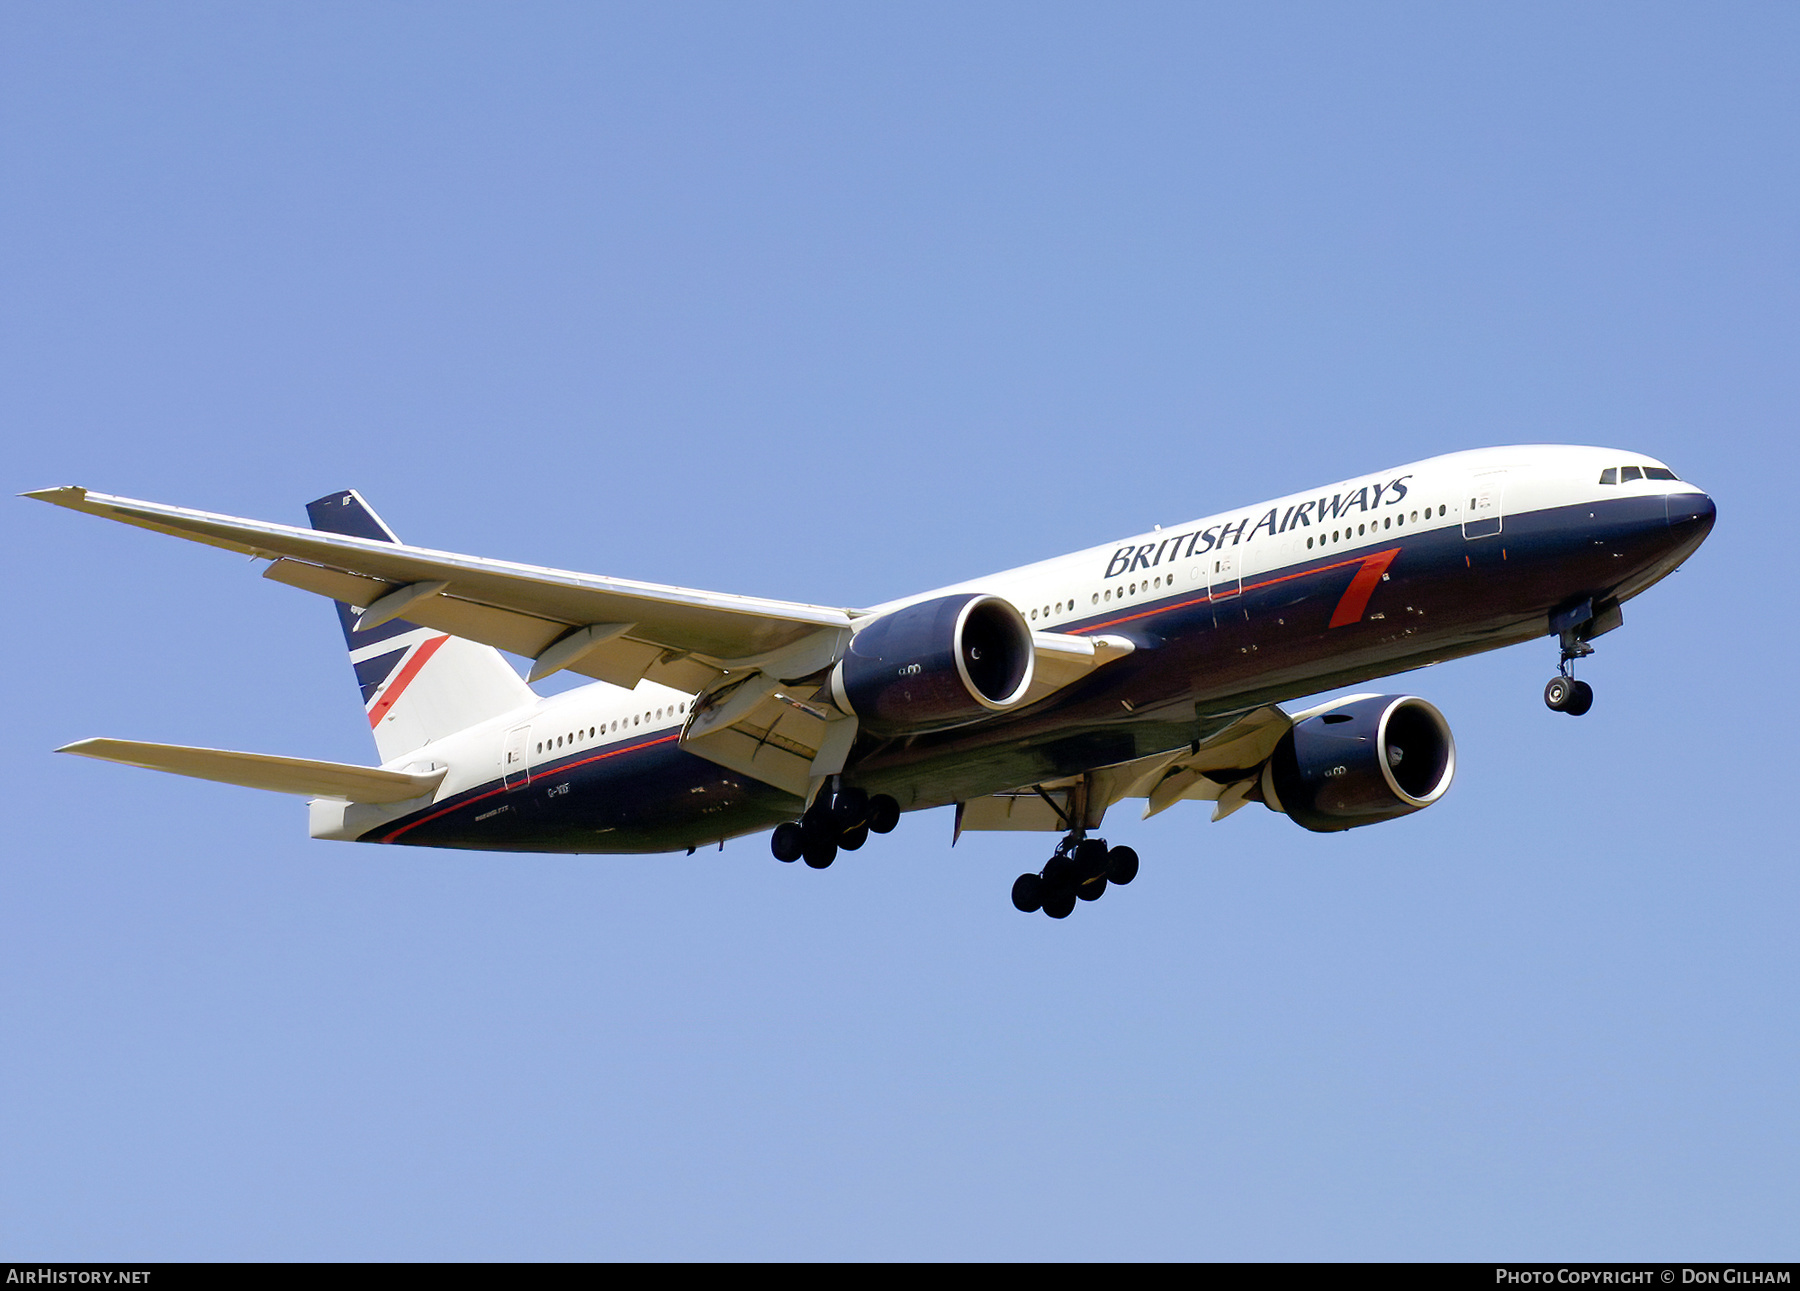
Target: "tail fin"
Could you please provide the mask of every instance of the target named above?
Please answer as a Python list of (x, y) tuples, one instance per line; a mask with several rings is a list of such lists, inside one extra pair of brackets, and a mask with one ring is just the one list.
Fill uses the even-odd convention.
[[(534, 702), (537, 696), (495, 649), (396, 618), (361, 632), (355, 626), (361, 610), (337, 601), (336, 606), (380, 758), (385, 762), (464, 728)], [(306, 504), (313, 529), (377, 541), (400, 541), (355, 490), (346, 490)]]

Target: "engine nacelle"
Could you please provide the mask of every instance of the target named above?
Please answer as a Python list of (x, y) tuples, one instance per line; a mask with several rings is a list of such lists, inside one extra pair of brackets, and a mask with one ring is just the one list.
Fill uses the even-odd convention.
[(1455, 771), (1455, 745), (1447, 722), (1434, 705), (1412, 696), (1366, 696), (1300, 720), (1282, 740), (1262, 770), (1261, 787), (1265, 803), (1313, 832), (1334, 832), (1408, 815), (1437, 801), (1449, 787)]
[(876, 732), (919, 733), (963, 725), (1019, 705), (1032, 681), (1034, 658), (1031, 631), (1017, 608), (1000, 597), (965, 592), (907, 606), (882, 616), (857, 631), (845, 655), (832, 671), (832, 693), (839, 706), (855, 714), (866, 728)]

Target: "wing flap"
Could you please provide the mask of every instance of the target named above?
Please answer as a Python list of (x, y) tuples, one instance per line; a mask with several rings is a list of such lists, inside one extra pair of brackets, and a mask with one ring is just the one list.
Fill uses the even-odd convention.
[(1021, 831), (1040, 832), (1065, 832), (1070, 828), (1066, 814), (1071, 810), (1070, 795), (1066, 789), (1045, 789), (1048, 798), (1029, 789), (988, 796), (962, 804), (957, 826), (959, 832)]
[(823, 745), (825, 722), (795, 711), (770, 695), (733, 721), (697, 736), (683, 735), (681, 747), (714, 763), (771, 785), (804, 801), (809, 797), (813, 765)]
[[(1268, 759), (1295, 720), (1277, 706), (1267, 706), (1245, 714), (1199, 746), (1198, 750), (1173, 760), (1147, 790), (1146, 819), (1185, 799), (1219, 802), (1226, 789), (1249, 779), (1242, 773), (1259, 767)], [(1232, 807), (1221, 806), (1217, 820), (1243, 804), (1241, 793)]]
[[(440, 594), (407, 607), (406, 620), (528, 657), (534, 657), (567, 631), (569, 625), (511, 611), (483, 606)], [(392, 585), (380, 580), (284, 558), (276, 560), (262, 572), (265, 578), (359, 607), (370, 606), (390, 592)]]
[(822, 704), (787, 693), (784, 684), (762, 673), (753, 673), (742, 680), (701, 696), (694, 706), (680, 742), (683, 749), (781, 789), (805, 801), (810, 799), (814, 786), (825, 777), (842, 770), (856, 738), (859, 722)]
[(445, 768), (417, 774), (339, 763), (206, 748), (97, 738), (79, 741), (60, 748), (60, 752), (262, 790), (369, 803), (392, 803), (432, 793), (445, 776)]

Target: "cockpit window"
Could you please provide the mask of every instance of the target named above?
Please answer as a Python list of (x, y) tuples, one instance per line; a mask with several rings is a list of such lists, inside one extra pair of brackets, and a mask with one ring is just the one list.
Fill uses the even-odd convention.
[(1650, 480), (1679, 482), (1679, 477), (1671, 470), (1665, 467), (1645, 466), (1624, 466), (1626, 467), (1606, 468), (1600, 473), (1599, 484), (1610, 485), (1642, 479)]

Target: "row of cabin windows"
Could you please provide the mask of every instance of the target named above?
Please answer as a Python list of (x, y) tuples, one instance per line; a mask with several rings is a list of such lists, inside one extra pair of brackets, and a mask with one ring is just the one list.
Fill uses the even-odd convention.
[[(1092, 594), (1091, 603), (1098, 606), (1103, 600), (1110, 602), (1116, 596), (1122, 599), (1128, 595), (1134, 595), (1141, 591), (1158, 590), (1172, 586), (1176, 580), (1173, 572), (1140, 582), (1135, 582)], [(1058, 615), (1075, 610), (1075, 602), (1072, 598), (1065, 602), (1058, 602), (1053, 605), (1029, 610), (1029, 618), (1033, 621), (1050, 618), (1053, 613)]]
[(1122, 599), (1129, 595), (1135, 595), (1142, 591), (1147, 591), (1173, 585), (1176, 577), (1172, 573), (1150, 580), (1146, 580), (1140, 583), (1132, 583), (1107, 590), (1101, 594), (1101, 600)]
[[(1392, 529), (1397, 523), (1401, 528), (1409, 521), (1405, 512), (1383, 518), (1381, 523), (1359, 524), (1353, 532), (1347, 527), (1340, 531), (1334, 530), (1328, 538), (1321, 534), (1317, 538), (1309, 537), (1306, 545), (1309, 550), (1316, 545), (1322, 547), (1328, 543), (1363, 536), (1371, 530)], [(1437, 508), (1436, 515), (1443, 518), (1447, 513), (1447, 504), (1440, 504)], [(1411, 521), (1416, 524), (1420, 518), (1420, 512), (1414, 510), (1411, 514)], [(1425, 518), (1429, 520), (1432, 516), (1431, 508), (1427, 507), (1424, 512)]]
[(1171, 572), (1151, 579), (1117, 586), (1092, 595), (1091, 603), (1097, 605), (1105, 601), (1109, 602), (1116, 597), (1121, 600), (1130, 595), (1135, 595), (1142, 591), (1159, 590), (1165, 588), (1172, 588), (1176, 580), (1175, 574)]
[(1602, 471), (1599, 480), (1600, 485), (1609, 485), (1640, 480), (1678, 481), (1678, 477), (1673, 471), (1663, 467), (1643, 466), (1608, 467)]
[[(1334, 530), (1328, 538), (1323, 535), (1308, 538), (1306, 544), (1308, 549), (1359, 536), (1366, 536), (1371, 529), (1391, 529), (1397, 524), (1402, 527), (1409, 521), (1406, 512), (1384, 518), (1379, 524), (1359, 524), (1354, 531), (1347, 527), (1341, 530)], [(1097, 605), (1144, 591), (1159, 590), (1172, 586), (1176, 580), (1172, 572), (1140, 583), (1135, 582), (1091, 594), (1090, 604)], [(1447, 505), (1440, 503), (1435, 514), (1440, 517), (1447, 516)], [(1419, 523), (1421, 512), (1412, 511), (1410, 518), (1413, 523)], [(1065, 603), (1057, 602), (1054, 612), (1063, 613)], [(1042, 614), (1045, 619), (1051, 616), (1051, 607), (1044, 607)], [(1029, 615), (1035, 622), (1040, 612), (1034, 608)], [(1432, 511), (1428, 506), (1423, 513), (1426, 519), (1431, 519)], [(1067, 607), (1073, 609), (1072, 600)]]
[[(1171, 572), (1140, 582), (1134, 582), (1091, 594), (1091, 604), (1098, 605), (1103, 601), (1111, 602), (1116, 596), (1120, 599), (1145, 591), (1172, 588), (1176, 580), (1175, 573)], [(1054, 613), (1059, 615), (1065, 612), (1073, 612), (1076, 604), (1072, 598), (1065, 602), (1058, 602), (1052, 607), (1034, 608), (1029, 611), (1029, 618), (1035, 622), (1041, 617), (1048, 620)]]
[(685, 713), (686, 702), (632, 716), (629, 720), (621, 719), (589, 727), (585, 734), (580, 730), (540, 741), (536, 744), (536, 752), (540, 754), (575, 744), (583, 739), (593, 739), (599, 734), (608, 734), (662, 719), (666, 714), (671, 717)]

